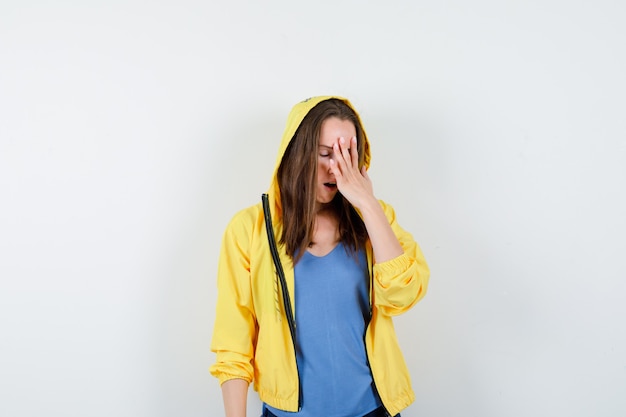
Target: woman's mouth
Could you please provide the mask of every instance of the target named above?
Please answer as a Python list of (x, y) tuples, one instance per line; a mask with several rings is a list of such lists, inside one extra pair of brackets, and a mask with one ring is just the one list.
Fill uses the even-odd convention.
[(325, 185), (324, 186), (332, 190), (335, 190), (337, 187), (336, 183), (332, 183), (328, 182), (323, 184)]

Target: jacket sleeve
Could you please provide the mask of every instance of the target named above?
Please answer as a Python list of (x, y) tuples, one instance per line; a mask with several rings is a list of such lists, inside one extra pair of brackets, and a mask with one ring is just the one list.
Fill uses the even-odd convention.
[(419, 246), (408, 232), (401, 228), (396, 219), (395, 212), (391, 206), (381, 201), (381, 205), (390, 224), (404, 251), (402, 255), (388, 261), (374, 264), (373, 268), (374, 294), (374, 303), (380, 313), (390, 316), (397, 315), (405, 312), (415, 305), (426, 293), (429, 280), (429, 269)]
[(231, 379), (243, 379), (250, 383), (253, 378), (254, 372), (253, 368), (254, 348), (257, 332), (257, 323), (254, 310), (251, 287), (250, 262), (250, 256), (251, 222), (245, 222), (241, 213), (236, 215), (226, 229), (223, 239), (219, 258), (217, 279), (218, 295), (215, 321), (211, 345), (211, 350), (216, 353), (216, 362), (210, 368), (211, 374), (219, 379), (220, 384)]

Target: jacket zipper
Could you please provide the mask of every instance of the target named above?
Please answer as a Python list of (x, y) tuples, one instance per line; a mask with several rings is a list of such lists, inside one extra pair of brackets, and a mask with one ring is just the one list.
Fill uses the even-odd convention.
[[(284, 272), (276, 244), (269, 204), (268, 194), (263, 193), (262, 196), (262, 201), (267, 235), (273, 261), (279, 280), (281, 286), (283, 302), (288, 323), (293, 346), (296, 365), (296, 370), (298, 370), (296, 348), (296, 323), (293, 314), (290, 297), (288, 291)], [(302, 397), (301, 386), (298, 373), (298, 411), (301, 411), (301, 401)]]

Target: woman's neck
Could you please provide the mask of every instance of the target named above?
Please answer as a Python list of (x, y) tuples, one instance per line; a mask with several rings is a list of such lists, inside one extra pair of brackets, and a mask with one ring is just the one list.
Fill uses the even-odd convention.
[(313, 240), (309, 245), (309, 252), (317, 256), (323, 256), (330, 252), (338, 243), (340, 239), (338, 223), (338, 219), (335, 212), (328, 207), (318, 210), (315, 216), (315, 222), (313, 236)]

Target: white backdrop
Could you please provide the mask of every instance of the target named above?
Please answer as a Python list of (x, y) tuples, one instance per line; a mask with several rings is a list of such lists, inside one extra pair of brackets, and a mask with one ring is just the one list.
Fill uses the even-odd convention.
[[(0, 11), (0, 416), (108, 417), (223, 416), (219, 386), (207, 371), (214, 358), (209, 349), (216, 295), (215, 272), (221, 234), (233, 212), (258, 201), (268, 184), (287, 113), (295, 102), (316, 94), (343, 94), (360, 110), (373, 147), (372, 171), (376, 194), (395, 205), (400, 221), (421, 244), (433, 272), (428, 296), (395, 324), (412, 373), (417, 399), (403, 417), (626, 416), (625, 243), (626, 221), (626, 3), (617, 1), (569, 2), (564, 0), (347, 2), (247, 1), (2, 1)], [(251, 390), (248, 416), (259, 415), (259, 400)]]

